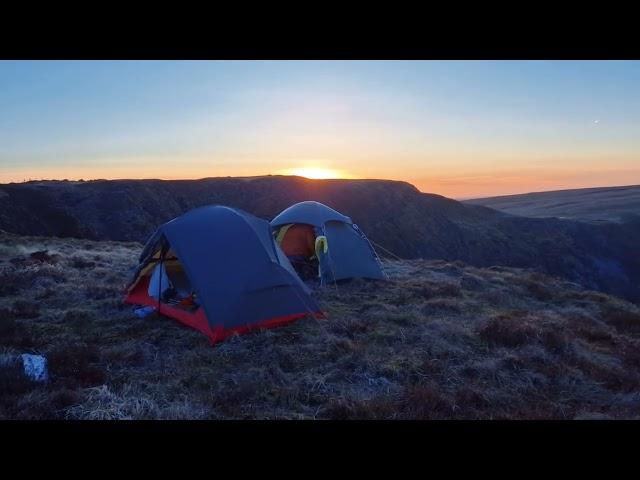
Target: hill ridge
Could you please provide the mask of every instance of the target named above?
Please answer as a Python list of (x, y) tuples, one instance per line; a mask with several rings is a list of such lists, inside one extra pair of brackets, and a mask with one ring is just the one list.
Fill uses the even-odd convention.
[(144, 242), (157, 226), (195, 207), (215, 203), (236, 207), (268, 220), (291, 204), (305, 200), (317, 200), (350, 216), (372, 240), (403, 258), (423, 258), (464, 261), (480, 267), (495, 265), (532, 268), (578, 282), (586, 287), (616, 294), (640, 302), (640, 260), (634, 250), (633, 239), (640, 235), (640, 222), (595, 225), (569, 220), (519, 217), (483, 206), (460, 202), (439, 195), (421, 192), (409, 183), (398, 181), (346, 179), (336, 180), (310, 180), (302, 177), (270, 176), (247, 181), (233, 177), (197, 180), (148, 180), (85, 182), (71, 184), (4, 184), (0, 188), (6, 195), (0, 197), (0, 229), (23, 235), (36, 235)]
[(609, 187), (595, 187), (576, 189), (569, 189), (508, 195), (464, 200), (465, 204), (482, 205), (515, 215), (543, 218), (555, 217), (588, 222), (625, 222), (635, 215), (640, 215), (640, 185), (628, 185)]

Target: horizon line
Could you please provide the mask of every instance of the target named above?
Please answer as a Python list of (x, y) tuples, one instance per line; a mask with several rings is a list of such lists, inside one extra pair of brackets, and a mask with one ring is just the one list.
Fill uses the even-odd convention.
[(124, 181), (160, 181), (164, 182), (179, 181), (199, 181), (213, 179), (255, 179), (267, 177), (274, 177), (297, 178), (313, 182), (324, 181), (380, 181), (406, 183), (412, 186), (420, 193), (438, 195), (460, 201), (466, 201), (490, 199), (523, 195), (583, 190), (611, 188), (623, 188), (640, 187), (640, 184), (609, 185), (605, 186), (591, 186), (572, 188), (563, 188), (547, 190), (537, 190), (518, 193), (480, 197), (450, 197), (434, 192), (426, 192), (421, 190), (415, 185), (409, 181), (403, 180), (380, 178), (326, 178), (316, 179), (298, 175), (274, 174), (262, 174), (258, 175), (237, 175), (211, 176), (196, 178), (118, 178), (70, 179), (66, 178), (62, 179), (51, 178), (43, 179), (31, 179), (19, 181), (13, 181), (5, 183), (0, 183), (0, 187), (8, 185), (19, 184), (45, 182), (64, 182), (85, 183), (101, 181), (113, 182)]

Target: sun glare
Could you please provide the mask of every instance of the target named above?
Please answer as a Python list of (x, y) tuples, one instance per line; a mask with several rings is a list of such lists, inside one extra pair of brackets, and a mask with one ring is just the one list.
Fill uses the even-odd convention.
[(284, 173), (288, 175), (293, 175), (305, 177), (311, 179), (324, 179), (347, 178), (342, 172), (335, 170), (322, 168), (310, 167), (300, 167), (300, 168), (287, 169)]

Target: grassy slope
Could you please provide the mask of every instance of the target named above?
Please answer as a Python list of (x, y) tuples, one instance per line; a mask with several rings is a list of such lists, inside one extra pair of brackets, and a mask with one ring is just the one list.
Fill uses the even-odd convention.
[(624, 187), (610, 187), (578, 189), (521, 194), (469, 200), (463, 203), (481, 205), (516, 215), (531, 217), (557, 217), (577, 220), (596, 221), (622, 221), (626, 216), (640, 212), (640, 186), (626, 186)]
[[(324, 320), (304, 319), (290, 326), (237, 337), (212, 348), (204, 336), (169, 319), (152, 316), (139, 320), (122, 301), (121, 290), (142, 246), (133, 244), (2, 235), (0, 239), (0, 377), (0, 418), (73, 418), (92, 419), (153, 418), (521, 418), (640, 418), (640, 308), (602, 293), (588, 292), (570, 283), (518, 269), (498, 268), (478, 269), (455, 262), (422, 261), (388, 262), (389, 283), (357, 281), (317, 293), (330, 318)], [(22, 352), (41, 352), (49, 358), (52, 381), (46, 385), (35, 385), (22, 378), (12, 359)], [(30, 252), (46, 249), (52, 257), (44, 262), (30, 259)]]

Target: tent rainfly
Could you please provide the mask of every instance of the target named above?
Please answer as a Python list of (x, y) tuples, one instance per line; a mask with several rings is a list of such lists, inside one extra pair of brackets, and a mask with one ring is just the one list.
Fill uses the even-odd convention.
[[(283, 211), (271, 221), (271, 226), (276, 237), (283, 248), (284, 253), (289, 255), (288, 249), (292, 242), (287, 242), (287, 236), (288, 230), (297, 225), (307, 225), (313, 227), (316, 235), (316, 256), (318, 257), (321, 282), (325, 284), (349, 278), (358, 278), (381, 279), (387, 278), (380, 261), (373, 247), (365, 235), (350, 218), (323, 204), (315, 201), (305, 201), (293, 205)], [(318, 238), (322, 238), (323, 242), (318, 242)]]
[(242, 334), (256, 328), (268, 328), (285, 324), (309, 315), (323, 316), (308, 288), (300, 279), (273, 237), (268, 222), (240, 210), (224, 206), (213, 205), (195, 209), (159, 227), (148, 241), (139, 259), (139, 263), (125, 299), (127, 303), (152, 306), (161, 314), (175, 319), (202, 332), (214, 343), (222, 340), (234, 333)]

